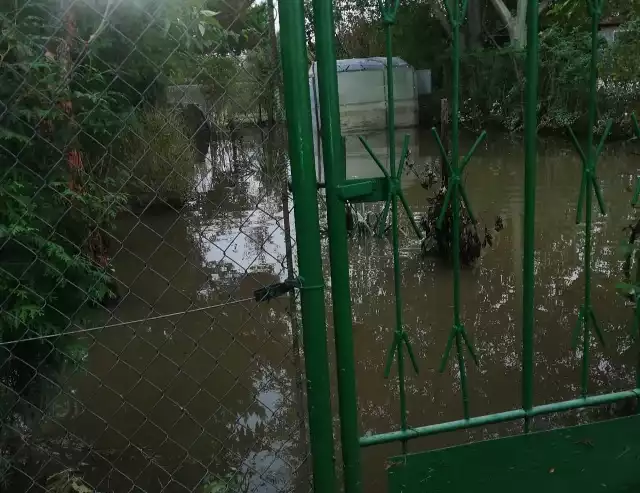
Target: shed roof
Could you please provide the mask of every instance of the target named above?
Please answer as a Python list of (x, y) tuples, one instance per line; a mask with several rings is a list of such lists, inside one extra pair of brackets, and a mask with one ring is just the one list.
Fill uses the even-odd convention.
[[(338, 73), (345, 72), (370, 71), (370, 70), (377, 71), (382, 70), (386, 68), (387, 61), (386, 57), (370, 57), (368, 58), (358, 58), (337, 60), (336, 63)], [(392, 57), (392, 63), (393, 67), (409, 67), (409, 64), (400, 57)], [(316, 69), (316, 61), (309, 70), (311, 76)]]

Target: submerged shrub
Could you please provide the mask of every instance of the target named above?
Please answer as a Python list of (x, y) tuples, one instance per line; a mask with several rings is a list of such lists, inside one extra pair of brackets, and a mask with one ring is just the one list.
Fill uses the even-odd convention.
[(133, 201), (139, 205), (146, 205), (153, 202), (178, 207), (190, 198), (195, 188), (196, 172), (196, 149), (186, 124), (180, 114), (165, 108), (148, 110), (132, 128), (126, 139), (125, 169), (128, 176), (126, 189)]

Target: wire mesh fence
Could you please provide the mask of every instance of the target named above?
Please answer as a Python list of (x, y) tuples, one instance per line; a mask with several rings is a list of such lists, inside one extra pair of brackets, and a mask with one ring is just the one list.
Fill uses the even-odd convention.
[(287, 180), (286, 131), (283, 124), (275, 11), (272, 4), (237, 0), (178, 1), (148, 0), (18, 0), (0, 3), (0, 353), (0, 490), (20, 492), (253, 492), (308, 491), (307, 443), (297, 302), (283, 281), (295, 278), (294, 236)]

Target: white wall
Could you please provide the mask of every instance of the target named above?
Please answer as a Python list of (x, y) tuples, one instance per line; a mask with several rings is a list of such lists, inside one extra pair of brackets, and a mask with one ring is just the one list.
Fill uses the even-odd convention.
[[(341, 131), (346, 133), (381, 130), (387, 128), (387, 108), (386, 99), (387, 95), (386, 70), (367, 70), (363, 71), (338, 72), (338, 88), (340, 103)], [(394, 76), (395, 126), (401, 128), (416, 126), (418, 122), (417, 90), (415, 82), (415, 70), (409, 66), (394, 67)], [(314, 114), (314, 126), (318, 126), (319, 107), (316, 72), (316, 63), (312, 68), (310, 82), (312, 105), (312, 110)]]

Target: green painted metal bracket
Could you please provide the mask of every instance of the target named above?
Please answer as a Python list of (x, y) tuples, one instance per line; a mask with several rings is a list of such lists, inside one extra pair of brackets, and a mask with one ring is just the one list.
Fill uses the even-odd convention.
[[(379, 179), (385, 182), (385, 186), (377, 186), (378, 193), (372, 194), (364, 200), (368, 202), (385, 200), (385, 206), (378, 222), (378, 232), (379, 236), (383, 236), (391, 204), (394, 197), (399, 199), (409, 219), (413, 229), (418, 239), (422, 239), (422, 234), (418, 226), (401, 186), (401, 179), (408, 153), (409, 139), (409, 135), (405, 135), (399, 166), (396, 170), (391, 170), (391, 173), (386, 169), (369, 145), (364, 137), (360, 136), (359, 139), (365, 149), (382, 173), (384, 177)], [(383, 190), (387, 190), (382, 199), (374, 200), (379, 197)]]
[(572, 334), (572, 346), (574, 350), (577, 349), (577, 344), (580, 333), (580, 328), (583, 327), (583, 337), (585, 337), (584, 332), (588, 330), (591, 323), (593, 326), (594, 332), (597, 338), (604, 348), (606, 345), (603, 336), (603, 334), (596, 320), (592, 307), (585, 305), (580, 305), (578, 318)]
[(467, 12), (468, 0), (463, 0), (461, 4), (458, 4), (459, 11), (454, 8), (453, 11), (448, 3), (456, 1), (458, 0), (444, 0), (442, 3), (445, 9), (446, 17), (450, 24), (452, 28), (460, 27), (465, 17)]
[[(436, 224), (438, 228), (442, 228), (445, 216), (450, 204), (452, 195), (459, 195), (461, 201), (467, 210), (470, 217), (473, 223), (477, 225), (477, 221), (473, 213), (461, 178), (464, 171), (477, 147), (485, 140), (487, 133), (483, 131), (463, 159), (460, 165), (453, 165), (446, 153), (442, 142), (435, 127), (431, 129), (441, 154), (441, 158), (446, 164), (449, 177), (449, 187), (446, 193), (442, 208)], [(459, 221), (459, 215), (453, 219)]]
[(604, 0), (586, 0), (587, 7), (588, 13), (590, 17), (600, 17), (602, 13), (602, 8), (604, 4)]
[(396, 330), (394, 333), (394, 337), (392, 345), (388, 350), (384, 373), (384, 377), (388, 378), (390, 374), (395, 355), (400, 358), (402, 357), (401, 353), (403, 344), (405, 346), (414, 370), (416, 374), (419, 374), (419, 369), (415, 355), (407, 334), (405, 330)]
[(582, 176), (576, 215), (576, 224), (581, 224), (583, 213), (583, 207), (588, 188), (593, 189), (601, 214), (606, 216), (606, 210), (600, 186), (597, 179), (596, 172), (597, 159), (601, 153), (605, 142), (611, 131), (613, 121), (611, 118), (607, 123), (605, 130), (595, 151), (595, 154), (591, 152), (585, 153), (578, 141), (572, 129), (568, 126), (568, 131), (575, 149), (579, 155), (582, 163)]
[(400, 4), (399, 0), (386, 1), (378, 0), (377, 2), (378, 8), (381, 14), (383, 23), (386, 25), (391, 25), (395, 24), (397, 16), (397, 12)]
[(343, 200), (355, 203), (363, 203), (378, 202), (386, 200), (389, 195), (389, 181), (385, 178), (374, 178), (370, 179), (351, 179), (347, 180), (341, 185), (337, 187), (339, 196)]
[(462, 341), (466, 346), (475, 364), (478, 365), (478, 360), (474, 349), (462, 324), (452, 326), (445, 350), (442, 357), (439, 370), (442, 373), (445, 369), (453, 344), (454, 338), (456, 341), (457, 351), (459, 360), (461, 357)]

